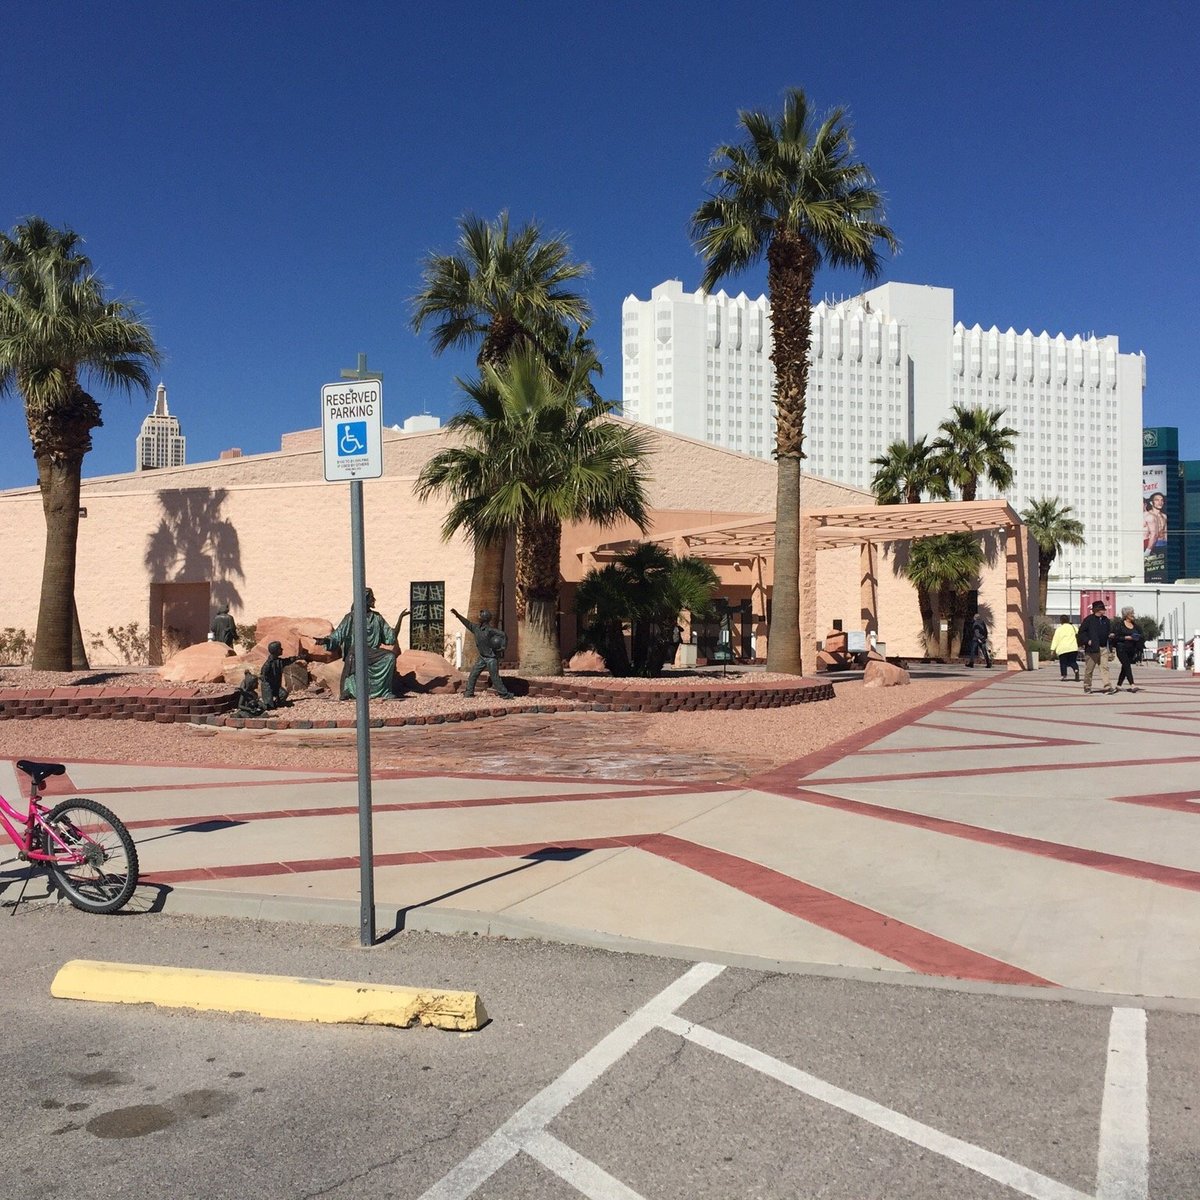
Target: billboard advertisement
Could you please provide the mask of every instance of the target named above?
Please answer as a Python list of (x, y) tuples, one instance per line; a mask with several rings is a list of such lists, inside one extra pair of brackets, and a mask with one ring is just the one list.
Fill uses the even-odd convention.
[(1168, 539), (1168, 529), (1166, 511), (1167, 481), (1167, 468), (1164, 464), (1143, 465), (1143, 493), (1142, 497), (1143, 521), (1144, 577), (1146, 582), (1167, 582), (1166, 552)]

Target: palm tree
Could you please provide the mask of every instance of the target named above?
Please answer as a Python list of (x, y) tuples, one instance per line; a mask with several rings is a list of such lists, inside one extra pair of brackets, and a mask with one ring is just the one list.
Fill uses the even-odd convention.
[[(574, 261), (566, 241), (558, 236), (546, 237), (534, 221), (513, 232), (506, 210), (492, 223), (469, 213), (459, 220), (458, 254), (428, 254), (422, 269), (423, 286), (412, 299), (414, 331), (430, 326), (434, 352), (440, 354), (452, 347), (478, 346), (477, 362), (481, 370), (486, 366), (502, 367), (516, 348), (537, 346), (550, 356), (565, 353), (572, 339), (572, 331), (585, 329), (591, 314), (586, 298), (570, 286), (589, 272), (586, 265)], [(468, 609), (474, 619), (482, 608), (495, 613), (498, 625), (503, 623), (502, 586), (506, 541), (502, 530), (495, 538), (474, 541), (475, 560)]]
[(878, 468), (872, 482), (872, 490), (878, 502), (885, 505), (904, 503), (911, 504), (921, 503), (923, 494), (934, 500), (948, 500), (950, 493), (946, 478), (938, 466), (924, 435), (911, 445), (904, 441), (893, 442), (884, 454), (871, 460), (872, 464)]
[(1000, 424), (1005, 412), (1004, 408), (976, 407), (955, 403), (952, 407), (952, 416), (939, 424), (940, 435), (932, 445), (938, 467), (953, 486), (959, 487), (963, 501), (976, 500), (979, 481), (985, 478), (997, 489), (1002, 491), (1012, 485), (1013, 472), (1007, 456), (1013, 451), (1018, 430)]
[(1038, 610), (1040, 615), (1046, 615), (1049, 571), (1060, 550), (1066, 546), (1077, 547), (1085, 544), (1083, 524), (1071, 515), (1074, 511), (1072, 506), (1055, 497), (1030, 502), (1020, 515), (1038, 545), (1039, 578), (1038, 587)]
[[(694, 557), (675, 557), (656, 544), (644, 542), (612, 563), (587, 573), (576, 592), (576, 609), (583, 625), (582, 643), (600, 653), (612, 675), (659, 676), (674, 647), (671, 636), (680, 613), (685, 610), (702, 619), (712, 611), (712, 597), (720, 582), (711, 565)], [(632, 662), (625, 648), (624, 624), (631, 625)]]
[(419, 495), (441, 492), (453, 501), (442, 530), (448, 536), (463, 528), (477, 540), (495, 540), (515, 530), (520, 669), (527, 674), (554, 675), (562, 672), (557, 627), (562, 522), (589, 520), (604, 527), (625, 516), (644, 530), (648, 521), (643, 467), (648, 448), (641, 432), (609, 419), (613, 406), (606, 401), (578, 401), (588, 391), (585, 367), (562, 383), (535, 351), (516, 351), (502, 370), (485, 366), (482, 380), (460, 383), (473, 405), (452, 418), (450, 426), (464, 435), (465, 445), (440, 451), (424, 468), (418, 482)]
[(854, 146), (843, 109), (836, 109), (816, 123), (803, 90), (788, 90), (780, 118), (758, 111), (739, 112), (743, 142), (719, 146), (713, 154), (715, 191), (699, 205), (692, 219), (693, 240), (706, 263), (701, 286), (709, 291), (726, 275), (746, 269), (765, 257), (772, 318), (778, 465), (773, 619), (766, 669), (800, 674), (799, 613), (799, 501), (810, 340), (811, 300), (816, 270), (823, 264), (856, 269), (873, 279), (880, 269), (879, 242), (895, 251), (897, 238), (883, 220), (883, 198), (868, 167), (854, 159)]
[(81, 385), (84, 379), (120, 389), (151, 388), (147, 368), (161, 361), (151, 333), (131, 304), (105, 299), (105, 287), (80, 249), (81, 241), (73, 231), (56, 229), (42, 218), (33, 217), (0, 238), (0, 394), (15, 389), (22, 397), (38, 475), (47, 532), (33, 668), (65, 672), (73, 667), (74, 589), (82, 462), (92, 444), (91, 431), (102, 424), (99, 404)]
[(954, 533), (914, 539), (904, 573), (917, 589), (927, 646), (937, 644), (940, 638), (940, 621), (947, 620), (952, 638), (966, 616), (963, 604), (966, 595), (976, 587), (984, 556), (982, 545), (969, 533)]

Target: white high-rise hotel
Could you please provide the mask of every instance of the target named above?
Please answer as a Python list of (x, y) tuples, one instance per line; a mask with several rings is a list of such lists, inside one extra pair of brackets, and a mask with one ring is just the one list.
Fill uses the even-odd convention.
[[(1005, 422), (1019, 431), (1013, 461), (1015, 480), (1006, 497), (1018, 511), (1030, 500), (1056, 496), (1072, 506), (1085, 527), (1086, 546), (1061, 553), (1054, 572), (1079, 578), (1142, 577), (1141, 435), (1145, 355), (1120, 353), (1117, 338), (968, 328), (954, 322), (952, 289), (889, 282), (846, 301), (814, 305), (805, 438), (806, 472), (869, 489), (875, 468), (870, 463), (893, 442), (934, 435), (954, 403), (1005, 408)], [(775, 439), (770, 312), (766, 298), (685, 292), (677, 280), (654, 287), (648, 302), (630, 296), (623, 303), (623, 404), (626, 417), (756, 456), (771, 457)], [(980, 498), (996, 495), (981, 483)]]

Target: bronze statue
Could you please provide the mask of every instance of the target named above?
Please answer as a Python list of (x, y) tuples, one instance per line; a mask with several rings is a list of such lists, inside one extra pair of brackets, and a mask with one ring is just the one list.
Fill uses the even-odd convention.
[(273, 641), (268, 644), (268, 657), (264, 662), (260, 670), (261, 697), (264, 708), (271, 709), (280, 707), (288, 703), (288, 691), (283, 685), (283, 673), (286, 666), (298, 661), (307, 661), (307, 656), (302, 653), (296, 656), (283, 657), (282, 652), (282, 644), (278, 641)]
[[(375, 597), (372, 589), (366, 588), (365, 595), (367, 611), (366, 624), (368, 695), (374, 698), (386, 698), (394, 695), (395, 654), (381, 649), (383, 645), (395, 646), (399, 636), (399, 627), (409, 610), (401, 612), (394, 629), (375, 610)], [(345, 616), (330, 636), (316, 640), (330, 649), (340, 651), (344, 661), (340, 699), (353, 698), (356, 694), (353, 642), (353, 608)]]
[(232, 648), (235, 643), (237, 631), (234, 619), (229, 615), (229, 603), (223, 603), (219, 607), (211, 622), (211, 640), (223, 643)]
[(491, 625), (492, 613), (483, 609), (479, 614), (479, 623), (474, 623), (452, 608), (451, 613), (464, 625), (474, 638), (479, 655), (477, 662), (471, 668), (463, 694), (466, 698), (472, 698), (478, 677), (485, 668), (488, 672), (493, 691), (502, 698), (513, 699), (513, 695), (507, 688), (499, 672), (498, 657), (507, 647), (507, 636), (504, 631)]

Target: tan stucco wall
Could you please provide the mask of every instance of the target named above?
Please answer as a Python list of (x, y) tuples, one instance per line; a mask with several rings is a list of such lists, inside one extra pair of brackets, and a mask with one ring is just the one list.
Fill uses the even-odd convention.
[[(212, 582), (212, 604), (228, 599), (236, 620), (245, 624), (267, 615), (322, 616), (336, 622), (351, 602), (349, 488), (324, 482), (319, 430), (285, 435), (281, 452), (202, 463), (179, 468), (85, 480), (81, 500), (88, 516), (80, 522), (77, 598), (85, 636), (136, 621), (144, 630), (150, 625), (150, 588), (153, 583)], [(416, 434), (385, 433), (385, 478), (365, 482), (366, 577), (388, 621), (409, 604), (409, 584), (421, 580), (445, 580), (447, 608), (467, 606), (472, 565), (470, 547), (462, 537), (445, 544), (439, 535), (446, 508), (440, 501), (419, 504), (412, 493), (414, 478), (429, 457), (455, 440), (442, 429)], [(775, 465), (665, 432), (642, 429), (650, 447), (651, 534), (762, 517), (775, 509)], [(0, 574), (0, 625), (35, 630), (45, 534), (39, 494), (32, 488), (0, 493), (0, 534), (5, 568)], [(817, 559), (819, 637), (840, 617), (848, 628), (859, 627), (859, 551), (854, 547), (820, 552)], [(879, 556), (880, 633), (892, 654), (920, 654), (920, 623), (915, 594), (906, 582), (894, 576), (886, 553)], [(583, 576), (578, 548), (637, 534), (629, 523), (604, 531), (588, 525), (564, 529), (562, 574), (569, 584)], [(805, 475), (801, 482), (804, 509), (861, 503), (870, 498), (857, 489)], [(1004, 611), (1004, 564), (1002, 554), (986, 575), (981, 596), (1001, 624)], [(749, 565), (722, 564), (718, 571), (731, 597), (747, 594), (756, 573)], [(573, 636), (573, 620), (563, 624), (564, 638)], [(456, 633), (456, 623), (448, 616), (446, 634)]]

